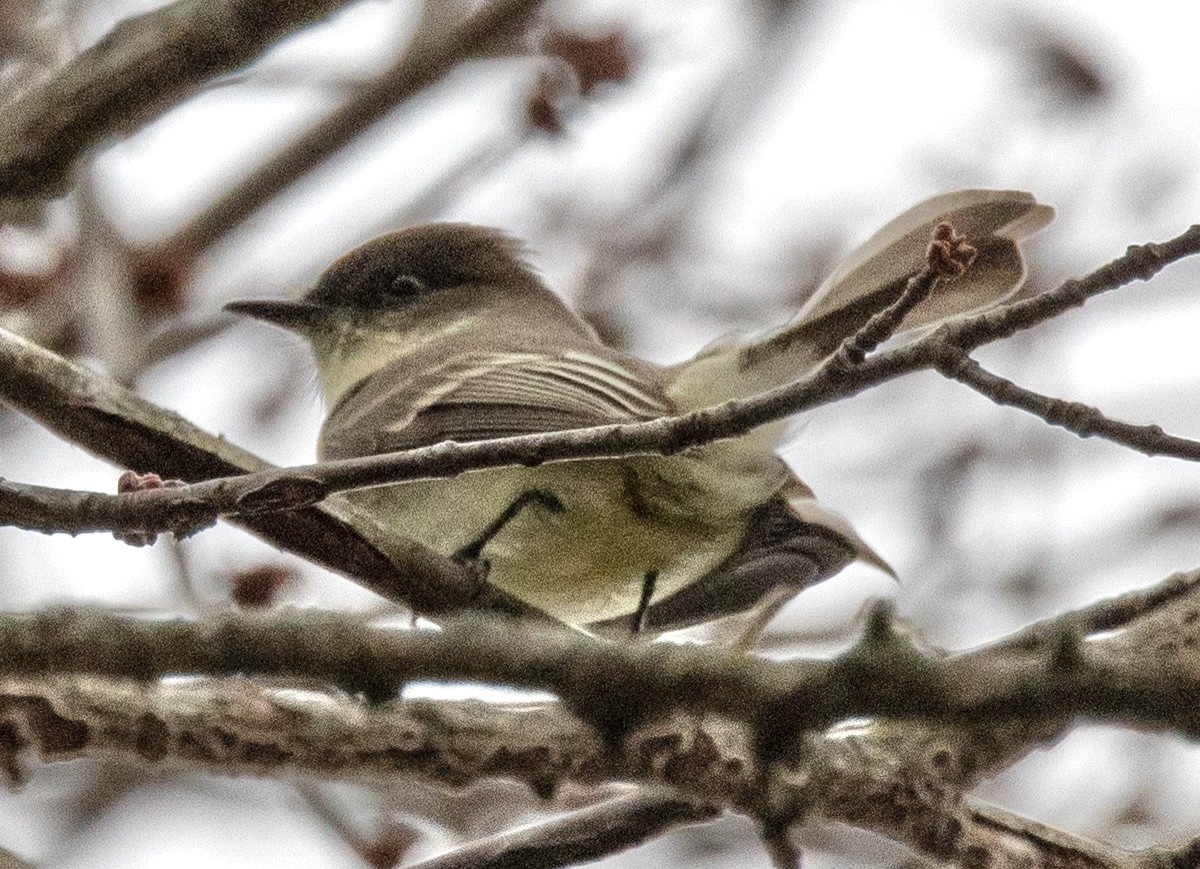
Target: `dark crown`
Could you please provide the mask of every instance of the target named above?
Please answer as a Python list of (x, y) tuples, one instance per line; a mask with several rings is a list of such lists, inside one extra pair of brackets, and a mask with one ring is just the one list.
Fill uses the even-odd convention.
[(378, 237), (365, 243), (339, 258), (327, 268), (306, 299), (324, 305), (371, 305), (390, 300), (394, 302), (455, 286), (519, 281), (523, 284), (536, 277), (532, 269), (523, 259), (520, 243), (500, 230), (462, 223), (432, 223), (414, 226)]

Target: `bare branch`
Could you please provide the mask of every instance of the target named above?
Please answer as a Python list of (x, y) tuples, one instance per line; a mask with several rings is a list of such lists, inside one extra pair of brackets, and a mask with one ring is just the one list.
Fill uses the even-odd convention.
[(19, 762), (31, 751), (45, 762), (118, 755), (161, 768), (202, 770), (230, 775), (304, 775), (329, 779), (377, 783), (400, 774), (461, 787), (487, 777), (511, 777), (546, 795), (564, 780), (596, 780), (588, 770), (607, 767), (601, 758), (607, 751), (601, 736), (554, 704), (497, 705), (474, 701), (450, 702), (406, 701), (373, 707), (339, 692), (282, 690), (266, 682), (242, 678), (149, 684), (84, 676), (24, 680), (6, 676), (0, 683), (0, 768), (19, 783), (26, 775)]
[(1064, 832), (979, 800), (970, 800), (967, 807), (970, 819), (985, 835), (992, 847), (1005, 847), (1017, 853), (1028, 850), (1033, 850), (1036, 867), (1051, 867), (1070, 866), (1079, 869), (1132, 869), (1136, 859), (1134, 853), (1075, 834)]
[[(1089, 297), (1139, 279), (1146, 280), (1167, 264), (1200, 251), (1200, 224), (1168, 242), (1129, 248), (1127, 254), (1079, 280), (1071, 280), (1050, 292), (945, 325), (914, 343), (850, 364), (858, 353), (848, 348), (859, 336), (852, 336), (817, 369), (796, 382), (748, 399), (738, 399), (688, 414), (640, 422), (466, 443), (447, 442), (419, 449), (210, 480), (179, 489), (163, 489), (120, 496), (91, 495), (86, 500), (87, 514), (57, 508), (50, 494), (26, 487), (27, 498), (41, 502), (49, 527), (39, 528), (31, 519), (26, 526), (48, 531), (187, 531), (202, 527), (218, 517), (291, 509), (317, 503), (333, 492), (405, 481), (453, 476), (466, 471), (517, 465), (533, 466), (552, 461), (611, 458), (645, 454), (669, 454), (717, 440), (742, 435), (754, 428), (851, 395), (909, 373), (943, 364), (947, 357), (1030, 327), (1083, 303)], [(896, 305), (909, 304), (903, 295)]]
[[(58, 434), (121, 467), (155, 471), (164, 477), (195, 481), (272, 467), (267, 462), (221, 438), (203, 431), (180, 416), (151, 403), (106, 378), (0, 328), (0, 399), (25, 413)], [(240, 518), (236, 523), (269, 541), (350, 578), (390, 600), (406, 602), (420, 612), (432, 614), (475, 606), (536, 615), (535, 611), (481, 582), (465, 568), (379, 526), (375, 519), (341, 499), (320, 507)], [(15, 511), (29, 520), (44, 508), (51, 511), (42, 517), (50, 525), (64, 502), (58, 495), (42, 506), (6, 483), (0, 496), (0, 514)]]
[(463, 846), (443, 855), (414, 864), (407, 869), (553, 869), (593, 860), (634, 847), (680, 825), (708, 820), (717, 814), (714, 809), (683, 799), (668, 791), (660, 793), (643, 791), (610, 799), (598, 804), (537, 825), (503, 833)]
[(348, 0), (179, 0), (167, 6), (121, 22), (101, 41), (79, 55), (46, 84), (24, 95), (0, 117), (0, 197), (19, 198), (61, 194), (68, 186), (71, 167), (88, 150), (115, 133), (127, 133), (154, 118), (216, 76), (243, 67), (289, 33), (321, 20), (345, 4)]
[[(447, 668), (468, 677), (490, 678), (493, 640), (513, 665), (551, 688), (548, 672), (563, 663), (566, 705), (513, 706), (413, 701), (367, 706), (342, 694), (279, 692), (260, 679), (135, 685), (79, 676), (8, 680), (0, 695), (0, 718), (9, 723), (8, 768), (19, 775), (18, 755), (33, 748), (47, 761), (117, 752), (159, 766), (198, 767), (228, 774), (305, 774), (359, 781), (403, 774), (458, 785), (491, 776), (515, 777), (547, 795), (566, 780), (666, 782), (708, 801), (764, 816), (763, 792), (819, 816), (875, 830), (936, 858), (964, 863), (988, 854), (996, 865), (1054, 866), (1062, 854), (1097, 869), (1159, 866), (1160, 850), (1133, 856), (960, 797), (963, 788), (1058, 732), (1038, 725), (1041, 714), (1025, 692), (1012, 693), (1008, 709), (955, 725), (877, 719), (855, 736), (836, 729), (812, 735), (803, 749), (751, 739), (735, 716), (651, 710), (633, 687), (656, 674), (693, 673), (692, 697), (709, 706), (705, 692), (752, 706), (761, 695), (726, 687), (713, 668), (730, 668), (733, 680), (765, 687), (805, 661), (780, 665), (707, 650), (652, 647), (612, 647), (561, 631), (552, 634), (479, 624), (443, 635), (455, 647), (484, 627), (483, 643), (461, 653)], [(9, 626), (42, 622), (45, 629), (27, 631), (25, 651), (62, 658), (66, 668), (125, 669), (120, 657), (141, 658), (144, 673), (192, 671), (169, 643), (146, 645), (144, 633), (174, 634), (210, 665), (238, 648), (244, 671), (253, 672), (261, 661), (289, 662), (274, 673), (306, 669), (307, 650), (296, 639), (310, 637), (336, 657), (344, 637), (329, 635), (329, 625), (373, 633), (344, 619), (291, 617), (280, 634), (245, 631), (253, 620), (225, 619), (200, 624), (140, 623), (76, 611), (30, 619), (0, 619), (0, 658), (10, 674), (26, 663)], [(430, 862), (429, 869), (445, 869), (486, 854), (498, 867), (519, 856), (551, 862), (554, 854), (606, 854), (655, 829), (652, 791), (643, 793), (534, 828), (488, 840)], [(1142, 592), (1057, 617), (1063, 625), (1111, 626), (1137, 616), (1137, 637), (1109, 634), (1086, 644), (1098, 657), (1127, 662), (1142, 660), (1188, 706), (1192, 686), (1143, 645), (1145, 636), (1162, 634), (1174, 608), (1193, 609), (1200, 571)], [(944, 684), (920, 689), (908, 679), (914, 649), (877, 646), (897, 640), (878, 617), (863, 644), (824, 669), (822, 695), (888, 691), (856, 658), (873, 657), (901, 683), (899, 691), (926, 691), (916, 714), (929, 718), (946, 697)], [(1061, 643), (1041, 659), (1035, 678), (1056, 681), (1064, 696), (1080, 691), (1059, 668), (1089, 666)], [(980, 665), (1028, 661), (1018, 635), (951, 659)], [(994, 669), (946, 671), (951, 692), (989, 694), (1005, 690)], [(412, 658), (397, 669), (381, 645), (350, 648), (346, 657), (369, 661), (398, 678), (446, 674), (446, 667), (414, 672)], [(780, 703), (766, 720), (748, 707), (745, 717), (763, 732), (781, 732), (780, 720), (806, 718), (808, 700)], [(673, 824), (703, 815), (704, 808), (663, 795)], [(586, 719), (594, 708), (608, 709), (599, 728), (579, 723), (565, 708)], [(439, 634), (393, 636), (399, 643), (436, 641)], [(763, 766), (798, 751), (802, 765)], [(1143, 643), (1141, 657), (1123, 648), (1128, 642)], [(204, 738), (214, 725), (225, 735), (220, 741)], [(1032, 852), (1037, 863), (1005, 862)], [(444, 659), (436, 649), (426, 649), (425, 662)], [(335, 660), (332, 667), (350, 673), (350, 661)], [(111, 633), (111, 648), (91, 640)], [(596, 831), (587, 818), (613, 825)], [(76, 637), (74, 649), (63, 646), (62, 637)]]
[(25, 860), (19, 857), (14, 853), (6, 848), (0, 848), (0, 866), (3, 869), (36, 869), (36, 864)]
[[(689, 759), (687, 734), (720, 733), (717, 722), (675, 722), (674, 741), (654, 740), (657, 765), (642, 763), (633, 752), (612, 752), (597, 732), (573, 720), (556, 704), (518, 706), (467, 701), (405, 701), (372, 708), (342, 694), (286, 692), (245, 678), (144, 686), (92, 677), (0, 680), (0, 722), (6, 735), (0, 759), (11, 780), (24, 780), (23, 758), (31, 752), (47, 763), (82, 757), (123, 757), (152, 768), (195, 770), (233, 775), (302, 775), (346, 781), (375, 782), (403, 775), (461, 787), (496, 775), (520, 780), (547, 796), (565, 779), (587, 783), (612, 778), (669, 779), (699, 788), (703, 778), (702, 756), (714, 762), (712, 743)], [(1128, 865), (1117, 851), (960, 796), (935, 774), (864, 743), (831, 736), (813, 741), (806, 775), (776, 781), (776, 797), (809, 803), (819, 816), (876, 830), (934, 857), (962, 862), (986, 852), (1003, 865), (1005, 856), (1035, 854), (1042, 861), (1018, 865), (1059, 866), (1051, 858), (1071, 853), (1079, 866), (1109, 869)], [(614, 853), (678, 825), (712, 818), (716, 810), (663, 789), (646, 788), (535, 826), (494, 836), (416, 865), (423, 869), (555, 867)]]
[(429, 40), (418, 40), (412, 50), (341, 107), (231, 187), (227, 193), (194, 218), (161, 248), (193, 257), (255, 213), (257, 209), (358, 136), (398, 104), (443, 77), (458, 64), (470, 56), (484, 56), (510, 41), (528, 22), (543, 0), (492, 0), (459, 27), (447, 33), (434, 34)]
[(1024, 300), (1001, 306), (945, 326), (932, 336), (966, 350), (1010, 336), (1082, 305), (1088, 299), (1136, 281), (1149, 281), (1168, 265), (1200, 252), (1200, 223), (1166, 242), (1130, 246), (1124, 255), (1081, 278), (1067, 281), (1054, 290)]
[(1176, 848), (1150, 848), (1140, 853), (1134, 869), (1195, 869), (1200, 866), (1200, 838), (1196, 838)]
[(1200, 569), (1176, 574), (1153, 586), (1099, 601), (1081, 609), (1051, 617), (1027, 626), (1002, 642), (998, 647), (1031, 649), (1054, 641), (1066, 631), (1085, 637), (1095, 633), (1125, 628), (1142, 618), (1154, 618), (1171, 605), (1186, 601), (1200, 589)]
[(677, 712), (716, 714), (751, 726), (765, 749), (791, 744), (798, 735), (852, 716), (885, 716), (956, 724), (1056, 721), (1076, 716), (1193, 736), (1200, 733), (1200, 674), (1188, 655), (1109, 655), (1071, 634), (1037, 652), (980, 650), (951, 656), (917, 649), (880, 613), (857, 646), (831, 661), (797, 659), (782, 663), (733, 655), (717, 649), (641, 643), (614, 646), (562, 628), (512, 620), (476, 617), (452, 622), (440, 633), (373, 629), (350, 617), (305, 611), (267, 620), (233, 615), (196, 621), (145, 622), (88, 609), (64, 609), (31, 616), (0, 616), (0, 660), (9, 675), (83, 672), (145, 680), (169, 673), (221, 676), (239, 674), (309, 679), (385, 699), (410, 679), (454, 679), (489, 682), (555, 692), (575, 714), (615, 736), (652, 717)]
[(1063, 400), (1032, 391), (987, 370), (958, 347), (948, 346), (937, 368), (943, 375), (961, 383), (989, 398), (997, 404), (1022, 409), (1052, 425), (1064, 429), (1082, 438), (1099, 437), (1136, 450), (1148, 456), (1163, 456), (1195, 461), (1200, 460), (1200, 441), (1169, 435), (1158, 425), (1137, 425), (1112, 419), (1096, 408), (1077, 402)]
[(833, 360), (847, 368), (861, 364), (866, 356), (894, 334), (906, 316), (935, 289), (938, 284), (961, 276), (975, 259), (977, 252), (949, 223), (940, 223), (935, 227), (932, 239), (926, 254), (927, 267), (909, 279), (897, 300), (875, 315), (839, 346), (833, 356)]

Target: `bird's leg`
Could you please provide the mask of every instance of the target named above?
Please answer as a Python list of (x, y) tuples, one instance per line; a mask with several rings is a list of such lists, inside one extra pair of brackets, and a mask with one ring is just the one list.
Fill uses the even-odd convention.
[(453, 557), (460, 561), (478, 561), (482, 550), (493, 539), (526, 507), (535, 504), (555, 513), (563, 513), (564, 507), (559, 498), (547, 490), (531, 489), (522, 493), (511, 502), (494, 521), (487, 526), (471, 541), (456, 551)]
[(646, 618), (654, 594), (658, 576), (658, 570), (650, 570), (644, 575), (641, 593), (638, 605), (632, 617), (631, 634), (636, 635), (641, 634), (645, 627)]

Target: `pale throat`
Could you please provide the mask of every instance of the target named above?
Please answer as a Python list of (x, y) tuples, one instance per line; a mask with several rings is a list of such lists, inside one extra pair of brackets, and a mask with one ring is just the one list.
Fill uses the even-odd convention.
[(413, 354), (433, 341), (443, 340), (449, 335), (470, 327), (477, 317), (464, 316), (449, 324), (433, 324), (395, 329), (365, 328), (350, 322), (339, 325), (332, 330), (312, 339), (326, 408), (333, 408), (348, 390), (386, 366)]

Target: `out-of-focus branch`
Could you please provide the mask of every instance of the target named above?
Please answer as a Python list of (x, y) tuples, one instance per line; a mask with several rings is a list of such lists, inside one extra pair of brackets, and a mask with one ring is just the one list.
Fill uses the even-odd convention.
[(19, 857), (14, 853), (6, 848), (0, 848), (0, 869), (36, 869), (36, 864), (25, 860)]
[(459, 63), (472, 56), (485, 56), (509, 44), (524, 28), (543, 0), (492, 0), (459, 26), (428, 34), (419, 32), (410, 52), (346, 103), (230, 188), (228, 192), (160, 246), (160, 250), (191, 258), (250, 217), (256, 210), (304, 174), (319, 165), (403, 101), (444, 76)]
[(1066, 630), (1082, 636), (1126, 628), (1140, 619), (1153, 618), (1169, 607), (1186, 601), (1200, 586), (1200, 570), (1174, 574), (1156, 585), (1099, 601), (1075, 611), (1051, 617), (1027, 626), (993, 647), (1033, 649), (1053, 642)]
[[(272, 467), (255, 455), (202, 430), (176, 414), (147, 401), (101, 375), (67, 360), (0, 328), (0, 401), (15, 407), (72, 442), (122, 467), (156, 471), (163, 476), (195, 481)], [(269, 541), (350, 578), (389, 599), (408, 603), (420, 612), (431, 614), (475, 606), (529, 614), (532, 610), (477, 579), (465, 568), (379, 527), (375, 519), (341, 500), (320, 507), (240, 518), (236, 523)]]
[(979, 800), (970, 799), (966, 803), (968, 817), (990, 843), (998, 847), (1005, 847), (1016, 855), (1032, 852), (1033, 863), (1024, 862), (1017, 864), (1048, 868), (1069, 866), (1075, 869), (1135, 869), (1141, 857), (1132, 852), (1075, 834), (1065, 832)]
[(1138, 854), (1138, 861), (1134, 864), (1133, 869), (1195, 869), (1200, 866), (1200, 838), (1196, 838), (1176, 848), (1150, 848)]
[(470, 843), (445, 854), (414, 864), (406, 869), (555, 869), (593, 860), (635, 847), (677, 826), (711, 819), (716, 813), (715, 809), (683, 799), (670, 791), (660, 793), (645, 789), (637, 793), (615, 797), (598, 804), (537, 825), (503, 833)]
[(59, 194), (67, 187), (72, 166), (85, 152), (110, 136), (137, 128), (183, 99), (212, 78), (246, 65), (287, 34), (320, 20), (346, 4), (347, 0), (179, 0), (162, 8), (120, 22), (105, 38), (79, 55), (49, 81), (21, 97), (0, 116), (0, 198), (16, 199)]
[[(550, 461), (607, 458), (639, 454), (669, 454), (721, 439), (742, 435), (756, 427), (852, 395), (914, 371), (938, 367), (969, 350), (1033, 326), (1082, 304), (1087, 298), (1137, 280), (1147, 280), (1170, 263), (1200, 252), (1199, 224), (1169, 242), (1131, 247), (1126, 254), (1079, 280), (1071, 280), (1052, 291), (947, 324), (913, 343), (863, 359), (857, 344), (862, 333), (850, 337), (815, 370), (798, 381), (751, 398), (734, 400), (684, 415), (641, 422), (466, 443), (447, 442), (415, 450), (263, 472), (170, 489), (111, 496), (68, 492), (60, 494), (31, 487), (9, 490), (17, 525), (35, 503), (40, 509), (42, 526), (30, 520), (25, 526), (47, 531), (189, 531), (223, 516), (289, 509), (317, 503), (332, 492), (402, 481), (452, 476), (470, 470), (516, 465), (536, 465)], [(884, 338), (890, 310), (909, 301), (907, 293), (878, 317)], [(1161, 436), (1161, 452), (1182, 455), (1176, 440)], [(1155, 452), (1155, 443), (1147, 436), (1139, 448)]]

